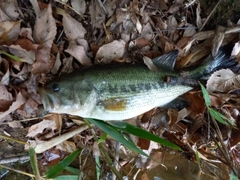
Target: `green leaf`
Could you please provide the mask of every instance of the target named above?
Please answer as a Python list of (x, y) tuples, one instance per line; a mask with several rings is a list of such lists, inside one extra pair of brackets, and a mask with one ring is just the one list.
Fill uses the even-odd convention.
[(145, 153), (140, 149), (132, 142), (128, 140), (115, 128), (109, 124), (104, 121), (100, 120), (90, 119), (86, 119), (86, 120), (95, 125), (102, 130), (112, 137), (114, 139), (119, 142), (120, 142), (129, 149), (142, 155), (147, 156), (147, 154)]
[(237, 176), (232, 173), (234, 172), (231, 172), (230, 176), (230, 180), (238, 180), (238, 177)]
[(68, 166), (64, 169), (74, 175), (79, 175), (81, 171), (79, 169)]
[(229, 125), (228, 126), (230, 125), (235, 126), (237, 125), (225, 116), (219, 112), (211, 108), (208, 108), (209, 110), (210, 115), (214, 118), (219, 122), (225, 125)]
[(64, 158), (64, 159), (54, 166), (50, 167), (50, 169), (46, 172), (45, 177), (49, 178), (53, 178), (63, 170), (78, 156), (82, 149), (79, 149), (75, 151), (68, 156)]
[(60, 175), (62, 176), (58, 176), (53, 179), (55, 180), (78, 180), (78, 175)]
[(111, 125), (127, 133), (129, 133), (138, 137), (140, 137), (146, 139), (151, 140), (160, 144), (177, 150), (181, 150), (181, 148), (174, 144), (153, 134), (147, 131), (130, 124), (126, 123), (122, 121), (114, 121), (110, 123), (112, 124)]
[(220, 113), (215, 110), (211, 108), (208, 108), (209, 110), (210, 115), (214, 118), (219, 122), (225, 125), (229, 125), (222, 117)]
[(31, 147), (30, 146), (29, 153), (31, 166), (34, 174), (38, 173), (37, 172), (37, 168), (35, 162), (36, 158), (35, 160), (35, 152), (33, 148)]
[(200, 83), (201, 88), (205, 102), (206, 106), (208, 106), (208, 108), (211, 104), (210, 97), (208, 92), (204, 86)]
[(104, 133), (98, 141), (98, 143), (100, 143), (105, 142), (105, 141), (107, 137), (107, 133)]

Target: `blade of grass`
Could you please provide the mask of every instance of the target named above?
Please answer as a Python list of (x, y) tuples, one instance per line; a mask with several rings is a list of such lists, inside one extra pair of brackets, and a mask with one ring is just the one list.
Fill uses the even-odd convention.
[(40, 180), (41, 179), (38, 167), (36, 154), (33, 148), (31, 147), (30, 146), (29, 153), (31, 166), (34, 174), (37, 180), (38, 178)]
[(124, 146), (133, 151), (145, 156), (147, 156), (147, 154), (145, 153), (140, 149), (133, 143), (132, 142), (127, 140), (118, 130), (111, 125), (101, 120), (90, 119), (86, 119), (86, 120), (95, 125), (109, 135), (114, 139), (119, 142), (121, 142)]
[(45, 177), (48, 178), (53, 178), (63, 170), (78, 156), (82, 149), (79, 149), (75, 151), (68, 156), (66, 157), (60, 162), (54, 166), (53, 166), (46, 172)]
[(58, 176), (53, 179), (55, 180), (78, 180), (78, 176), (76, 175), (60, 175), (62, 176)]
[(100, 168), (101, 166), (99, 156), (95, 156), (96, 168), (96, 179), (99, 180), (100, 180)]
[(201, 89), (203, 94), (203, 98), (204, 98), (206, 106), (208, 106), (208, 108), (211, 104), (210, 97), (208, 93), (208, 92), (204, 86), (200, 83)]
[(225, 121), (220, 114), (220, 113), (211, 108), (208, 108), (209, 110), (210, 115), (219, 122), (225, 125), (229, 126), (228, 122)]
[(111, 125), (123, 131), (124, 132), (129, 133), (138, 137), (140, 137), (146, 139), (151, 140), (160, 144), (177, 150), (181, 150), (181, 148), (176, 145), (175, 144), (170, 142), (155, 135), (147, 131), (130, 124), (120, 121), (114, 121), (110, 123), (112, 124)]
[(64, 169), (74, 175), (78, 175), (80, 172), (80, 170), (79, 169), (68, 166)]
[(0, 49), (0, 54), (3, 54), (7, 56), (16, 61), (22, 62), (22, 59), (12, 55), (1, 50)]

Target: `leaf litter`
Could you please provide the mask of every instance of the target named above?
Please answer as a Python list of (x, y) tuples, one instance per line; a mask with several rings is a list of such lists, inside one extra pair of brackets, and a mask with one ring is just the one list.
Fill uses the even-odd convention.
[[(201, 1), (145, 1), (139, 0), (127, 1), (65, 1), (55, 1), (51, 2), (33, 0), (28, 2), (11, 0), (6, 0), (0, 3), (0, 50), (6, 53), (1, 53), (0, 70), (0, 123), (7, 124), (13, 128), (17, 126), (28, 129), (28, 136), (33, 144), (47, 142), (59, 134), (61, 135), (77, 129), (76, 118), (71, 118), (65, 115), (53, 116), (51, 118), (41, 117), (41, 103), (37, 89), (48, 81), (66, 73), (101, 63), (105, 64), (114, 63), (146, 63), (152, 70), (156, 69), (151, 59), (177, 49), (179, 53), (176, 64), (177, 70), (189, 66), (197, 66), (207, 54), (216, 55), (221, 46), (230, 43), (236, 43), (231, 54), (239, 59), (239, 21), (231, 21), (230, 26), (218, 26), (214, 29), (207, 29), (209, 19), (202, 12), (204, 7)], [(238, 130), (231, 130), (222, 125), (217, 125), (210, 121), (201, 92), (197, 90), (188, 92), (184, 96), (190, 105), (180, 109), (154, 109), (143, 115), (128, 121), (133, 124), (139, 126), (180, 146), (189, 155), (185, 155), (192, 163), (196, 158), (196, 151), (199, 155), (200, 161), (200, 172), (200, 178), (212, 176), (211, 171), (217, 171), (214, 175), (219, 178), (228, 179), (230, 174), (226, 170), (235, 172), (239, 177), (240, 170), (238, 153), (239, 134)], [(211, 105), (231, 120), (238, 122), (239, 114), (240, 100), (238, 96), (239, 92), (239, 69), (234, 70), (226, 69), (215, 72), (207, 81), (206, 86), (211, 98)], [(151, 141), (135, 137), (134, 142), (152, 158), (147, 160), (143, 157), (136, 158), (135, 154), (121, 145), (120, 151), (119, 170), (131, 168), (136, 161), (138, 167), (153, 170), (157, 167), (154, 157), (158, 157), (160, 166), (170, 168), (164, 160), (163, 155), (169, 149), (165, 149), (160, 145)], [(46, 153), (52, 153), (59, 157), (61, 153), (71, 153), (78, 147), (86, 148), (90, 153), (92, 149), (97, 152), (96, 141), (91, 130), (84, 129), (72, 135), (70, 139), (60, 140), (55, 147), (51, 147)], [(110, 139), (103, 143), (109, 154), (113, 154), (115, 143)], [(150, 179), (151, 175), (145, 170), (142, 175), (136, 170), (134, 175), (130, 173), (129, 177), (138, 177)], [(36, 118), (36, 122), (24, 123), (20, 120)], [(104, 133), (95, 127), (96, 135), (100, 137)], [(45, 162), (50, 163), (49, 156), (45, 155)], [(9, 124), (17, 121), (21, 123), (13, 126)], [(19, 58), (19, 62), (14, 61), (14, 57)], [(225, 156), (222, 152), (228, 153), (229, 157)], [(50, 132), (45, 131), (51, 126)], [(166, 159), (172, 156), (166, 154)], [(198, 30), (204, 28), (203, 32)]]

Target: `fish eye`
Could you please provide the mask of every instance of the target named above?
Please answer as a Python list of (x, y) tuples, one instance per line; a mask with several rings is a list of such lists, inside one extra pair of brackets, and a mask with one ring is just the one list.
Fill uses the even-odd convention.
[(59, 87), (58, 84), (54, 83), (52, 86), (52, 90), (55, 92), (58, 92), (59, 91)]

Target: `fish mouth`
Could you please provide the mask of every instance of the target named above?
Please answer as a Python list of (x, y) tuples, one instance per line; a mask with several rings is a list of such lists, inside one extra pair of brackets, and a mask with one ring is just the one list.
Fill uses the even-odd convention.
[(40, 87), (39, 92), (42, 102), (43, 106), (46, 111), (52, 112), (56, 110), (60, 107), (60, 103), (59, 99), (52, 95), (47, 93), (45, 89), (41, 88)]

